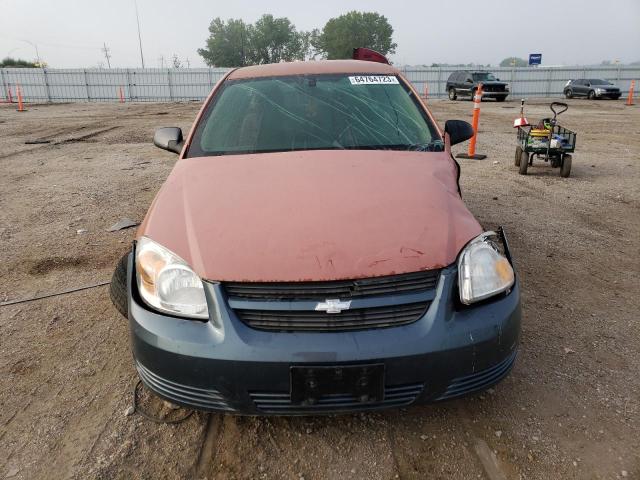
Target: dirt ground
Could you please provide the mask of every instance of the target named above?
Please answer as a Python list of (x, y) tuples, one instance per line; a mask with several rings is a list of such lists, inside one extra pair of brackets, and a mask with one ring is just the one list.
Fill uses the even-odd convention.
[[(520, 355), (511, 376), (482, 395), (444, 403), (376, 413), (306, 418), (252, 418), (197, 413), (178, 425), (153, 424), (137, 415), (126, 416), (136, 376), (129, 348), (128, 324), (113, 309), (105, 286), (35, 301), (0, 307), (0, 476), (12, 479), (145, 479), (149, 478), (266, 479), (461, 479), (640, 478), (640, 143), (640, 106), (624, 107), (623, 102), (574, 100), (561, 122), (579, 133), (571, 178), (561, 179), (556, 170), (538, 163), (521, 177), (514, 166), (515, 135), (511, 126), (520, 103), (483, 102), (478, 151), (489, 155), (485, 161), (461, 160), (463, 195), (468, 206), (486, 228), (506, 226), (523, 288), (523, 329)], [(123, 216), (139, 222), (177, 158), (152, 146), (151, 139), (155, 127), (177, 125), (188, 131), (198, 104), (68, 104), (30, 106), (26, 113), (17, 113), (14, 106), (0, 104), (0, 303), (108, 281), (118, 258), (128, 250), (135, 230), (105, 231)], [(442, 125), (449, 118), (470, 119), (471, 102), (431, 101), (430, 106)], [(537, 100), (527, 107), (530, 120), (547, 116), (547, 101)], [(165, 404), (145, 396), (146, 405), (160, 414), (173, 414)], [(30, 140), (50, 140), (45, 144), (24, 144)]]

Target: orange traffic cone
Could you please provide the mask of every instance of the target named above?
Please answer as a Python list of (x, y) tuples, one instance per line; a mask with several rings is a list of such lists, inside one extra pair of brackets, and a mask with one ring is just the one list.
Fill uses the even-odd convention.
[(515, 119), (514, 121), (513, 128), (529, 126), (530, 125), (528, 121), (524, 115), (524, 109), (525, 99), (522, 99), (521, 102), (520, 117)]
[(479, 160), (487, 158), (487, 156), (482, 154), (476, 154), (475, 151), (480, 113), (480, 108), (481, 100), (483, 93), (483, 87), (481, 82), (478, 86), (476, 93), (474, 97), (474, 104), (472, 124), (474, 134), (470, 141), (468, 150), (468, 154), (458, 154), (457, 158), (473, 159), (477, 159)]
[(17, 111), (19, 112), (23, 112), (27, 110), (24, 108), (22, 94), (21, 90), (19, 85), (17, 85), (17, 91), (18, 103), (18, 107)]
[(633, 102), (634, 89), (635, 85), (635, 80), (631, 80), (631, 82), (627, 100), (626, 105), (630, 106), (634, 105)]

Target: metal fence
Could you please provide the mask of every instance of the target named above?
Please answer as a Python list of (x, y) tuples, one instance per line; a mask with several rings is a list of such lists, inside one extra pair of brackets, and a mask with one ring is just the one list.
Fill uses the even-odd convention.
[[(10, 69), (0, 69), (0, 99), (8, 99), (10, 90), (15, 100), (16, 88), (19, 84), (25, 102), (108, 102), (119, 101), (121, 93), (124, 101), (145, 102), (165, 102), (197, 100), (204, 99), (218, 80), (223, 76), (228, 69), (218, 68), (183, 69), (36, 69), (16, 68)], [(621, 87), (623, 94), (627, 96), (631, 79), (640, 79), (640, 67), (619, 66), (587, 67), (549, 67), (495, 68), (491, 70), (497, 77), (510, 84), (512, 98), (561, 96), (566, 80), (580, 78), (604, 78)], [(446, 82), (450, 74), (459, 68), (426, 67), (422, 68), (407, 67), (400, 69), (422, 94), (428, 85), (429, 97), (446, 97)]]

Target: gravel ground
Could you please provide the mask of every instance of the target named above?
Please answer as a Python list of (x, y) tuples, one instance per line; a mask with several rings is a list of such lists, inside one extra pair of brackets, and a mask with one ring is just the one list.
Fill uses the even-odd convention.
[[(485, 161), (462, 160), (462, 190), (467, 205), (487, 229), (505, 225), (522, 283), (524, 316), (521, 353), (512, 374), (496, 387), (480, 395), (441, 404), (366, 414), (308, 418), (261, 418), (212, 415), (198, 412), (178, 425), (156, 425), (136, 415), (126, 416), (136, 375), (130, 353), (127, 324), (110, 305), (107, 286), (0, 308), (0, 475), (10, 479), (215, 478), (298, 479), (343, 478), (364, 479), (485, 478), (489, 479), (608, 478), (640, 478), (640, 280), (640, 107), (625, 107), (622, 102), (574, 100), (561, 122), (579, 133), (571, 178), (561, 179), (557, 171), (539, 163), (521, 177), (513, 164), (515, 145), (512, 122), (518, 111), (518, 102), (483, 102), (478, 151), (489, 155)], [(128, 250), (135, 229), (107, 233), (106, 229), (124, 216), (139, 222), (175, 162), (175, 156), (154, 148), (150, 141), (154, 128), (176, 124), (187, 131), (198, 108), (198, 104), (66, 104), (29, 107), (26, 113), (17, 113), (14, 106), (0, 105), (0, 301), (4, 302), (107, 281), (119, 257)], [(434, 101), (429, 104), (438, 119), (470, 118), (471, 102)], [(145, 393), (144, 404), (158, 414), (175, 415), (168, 406)], [(547, 103), (539, 99), (528, 106), (527, 115), (531, 120), (547, 115)], [(28, 140), (50, 140), (45, 144), (25, 145)]]

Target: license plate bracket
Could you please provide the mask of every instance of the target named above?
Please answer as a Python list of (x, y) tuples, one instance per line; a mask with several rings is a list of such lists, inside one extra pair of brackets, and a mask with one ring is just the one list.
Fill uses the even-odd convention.
[(309, 405), (315, 405), (323, 396), (334, 395), (352, 395), (358, 403), (370, 403), (379, 402), (384, 399), (384, 381), (385, 373), (384, 364), (367, 364), (369, 365), (329, 366), (292, 366), (290, 370), (291, 388), (290, 395), (292, 404)]

